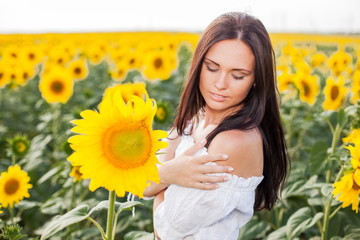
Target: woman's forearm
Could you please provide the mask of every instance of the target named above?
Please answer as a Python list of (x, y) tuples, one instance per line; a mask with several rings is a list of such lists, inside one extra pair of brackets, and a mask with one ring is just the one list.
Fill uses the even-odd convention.
[(164, 176), (166, 173), (166, 164), (163, 164), (158, 167), (159, 174), (160, 178), (160, 183), (153, 183), (145, 189), (144, 194), (145, 197), (152, 197), (168, 187), (170, 183), (165, 182), (164, 179), (165, 178)]
[(145, 197), (152, 197), (154, 196), (163, 190), (167, 188), (169, 184), (162, 183), (160, 182), (159, 184), (153, 183), (145, 189), (144, 194)]

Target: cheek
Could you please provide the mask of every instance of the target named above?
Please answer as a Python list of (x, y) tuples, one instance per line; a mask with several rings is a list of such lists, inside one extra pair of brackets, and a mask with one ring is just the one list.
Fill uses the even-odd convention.
[(248, 94), (252, 86), (252, 84), (248, 85), (250, 84), (239, 84), (241, 85), (234, 86), (233, 90), (234, 90), (233, 92), (236, 97), (236, 98), (240, 99), (244, 99)]

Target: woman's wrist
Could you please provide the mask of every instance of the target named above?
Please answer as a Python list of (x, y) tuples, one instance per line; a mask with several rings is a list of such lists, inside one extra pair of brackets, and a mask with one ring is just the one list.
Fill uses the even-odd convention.
[(167, 169), (169, 165), (168, 166), (168, 162), (165, 162), (158, 166), (158, 170), (160, 178), (160, 184), (165, 186), (166, 188), (170, 183), (167, 177), (168, 177), (168, 171)]

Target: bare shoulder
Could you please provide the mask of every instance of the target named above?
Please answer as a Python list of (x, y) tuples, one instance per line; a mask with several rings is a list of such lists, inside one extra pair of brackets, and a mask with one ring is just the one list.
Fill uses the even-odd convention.
[(158, 158), (160, 162), (165, 162), (170, 160), (174, 158), (175, 154), (175, 152), (181, 140), (181, 136), (179, 136), (176, 130), (177, 129), (173, 129), (169, 131), (169, 135), (166, 139), (162, 140), (165, 141), (169, 144), (167, 148), (161, 150), (161, 154), (158, 155)]
[(211, 154), (226, 154), (230, 157), (225, 161), (218, 161), (217, 164), (222, 165), (231, 165), (234, 169), (234, 174), (242, 177), (247, 178), (253, 176), (261, 176), (263, 171), (263, 151), (262, 138), (260, 132), (256, 129), (246, 131), (232, 130), (222, 132), (215, 136), (215, 137), (210, 144), (208, 151)]

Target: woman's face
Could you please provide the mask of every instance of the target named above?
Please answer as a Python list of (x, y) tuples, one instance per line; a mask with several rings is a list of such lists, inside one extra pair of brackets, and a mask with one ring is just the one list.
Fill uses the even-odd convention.
[(206, 111), (210, 110), (220, 113), (225, 113), (235, 111), (239, 109), (239, 106), (234, 107), (244, 100), (254, 83), (254, 72), (255, 58), (250, 48), (241, 40), (223, 40), (213, 45), (209, 50), (205, 56), (200, 75), (200, 91), (206, 103)]

